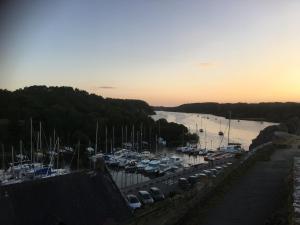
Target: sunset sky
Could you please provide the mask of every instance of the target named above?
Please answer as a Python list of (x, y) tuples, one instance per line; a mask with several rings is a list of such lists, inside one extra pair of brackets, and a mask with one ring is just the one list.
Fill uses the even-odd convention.
[(0, 87), (12, 90), (32, 85), (64, 86), (72, 86), (107, 97), (143, 99), (152, 105), (172, 106), (184, 103), (210, 101), (227, 102), (295, 101), (300, 102), (300, 0), (186, 0), (123, 0), (91, 1), (77, 0), (30, 1), (25, 0), (7, 6), (1, 13), (0, 48)]

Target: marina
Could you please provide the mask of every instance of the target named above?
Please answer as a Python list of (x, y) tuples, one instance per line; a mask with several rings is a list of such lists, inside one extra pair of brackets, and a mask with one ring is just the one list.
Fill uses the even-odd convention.
[[(201, 115), (181, 113), (165, 112), (160, 111), (152, 118), (157, 119), (166, 118), (171, 121), (176, 121), (190, 127), (194, 123), (196, 130), (193, 131), (200, 137), (198, 143), (183, 143), (183, 145), (178, 147), (166, 147), (166, 141), (161, 137), (156, 137), (155, 148), (149, 149), (148, 142), (142, 139), (142, 132), (139, 140), (138, 134), (134, 142), (134, 126), (132, 129), (131, 138), (133, 142), (122, 142), (121, 147), (115, 147), (112, 142), (110, 152), (108, 152), (107, 145), (107, 133), (105, 136), (105, 142), (106, 152), (101, 151), (98, 142), (103, 142), (103, 140), (98, 140), (99, 125), (96, 123), (96, 132), (95, 147), (88, 146), (85, 150), (90, 162), (89, 168), (92, 169), (96, 161), (103, 160), (108, 168), (114, 180), (119, 188), (123, 188), (159, 177), (180, 172), (188, 168), (208, 163), (209, 161), (232, 158), (234, 154), (247, 150), (251, 138), (248, 128), (252, 127), (253, 136), (270, 123), (259, 123), (252, 121), (239, 122), (228, 120), (224, 118), (218, 118), (211, 115)], [(60, 141), (54, 131), (53, 135), (50, 139), (47, 152), (42, 151), (42, 125), (39, 123), (39, 130), (37, 134), (36, 147), (34, 151), (32, 142), (29, 157), (23, 153), (23, 144), (20, 140), (20, 145), (19, 154), (15, 154), (13, 147), (11, 150), (11, 162), (9, 168), (2, 168), (0, 179), (2, 185), (8, 185), (34, 179), (43, 179), (49, 177), (62, 175), (76, 171), (76, 167), (71, 170), (71, 163), (77, 160), (77, 171), (79, 168), (79, 151), (80, 143), (72, 147), (68, 146), (60, 146)], [(229, 136), (229, 127), (231, 124), (231, 137), (227, 136), (227, 144), (223, 136), (220, 136), (216, 127), (223, 119), (223, 124), (228, 124), (226, 129)], [(242, 143), (231, 143), (231, 140), (236, 141), (236, 139)], [(239, 130), (238, 138), (233, 135)], [(192, 127), (189, 132), (193, 132)], [(116, 130), (113, 128), (113, 134)], [(204, 128), (204, 132), (200, 131)], [(113, 136), (112, 140), (116, 138)]]

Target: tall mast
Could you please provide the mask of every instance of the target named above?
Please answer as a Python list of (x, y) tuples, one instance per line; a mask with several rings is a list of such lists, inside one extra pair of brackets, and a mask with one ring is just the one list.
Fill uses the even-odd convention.
[(114, 135), (114, 125), (112, 128), (112, 151), (114, 151), (114, 146), (115, 142)]
[(39, 139), (40, 147), (40, 152), (42, 149), (42, 140), (41, 129), (42, 131), (41, 120), (39, 124), (40, 124), (40, 129), (39, 133), (40, 137)]
[(108, 151), (107, 146), (108, 148), (107, 143), (107, 125), (105, 128), (105, 135), (106, 143), (105, 141), (106, 149), (106, 153), (108, 153), (107, 149)]
[(206, 137), (207, 139), (207, 133), (205, 128), (205, 149), (207, 149), (207, 142)]
[(201, 118), (201, 128), (202, 130), (203, 119), (202, 115)]
[(137, 153), (139, 150), (139, 139), (138, 141), (139, 136), (139, 132), (137, 130), (136, 135), (137, 139), (136, 137), (137, 147)]
[(127, 144), (127, 135), (128, 137), (127, 130), (127, 124), (125, 127), (125, 141)]
[[(5, 165), (4, 167), (5, 162), (4, 157), (4, 144), (2, 144), (2, 162), (3, 172), (5, 170)], [(3, 174), (4, 174), (5, 173), (3, 173)]]
[(78, 142), (78, 147), (77, 160), (77, 170), (79, 170), (79, 164), (80, 150), (80, 139)]
[[(37, 131), (37, 137), (36, 148), (36, 152), (39, 152), (39, 131)], [(35, 162), (34, 155), (33, 157), (33, 158)]]
[(56, 143), (56, 132), (54, 127), (53, 136), (53, 149), (55, 152), (56, 145), (57, 141)]
[(133, 131), (132, 136), (133, 149), (134, 151), (134, 147), (135, 143), (134, 145), (135, 140), (134, 133), (134, 123), (133, 125), (133, 129), (132, 133)]
[(112, 148), (112, 139), (110, 139), (111, 151), (111, 155), (113, 151), (112, 150), (113, 146)]
[(21, 165), (21, 169), (22, 167), (22, 161), (23, 157), (22, 152), (22, 140), (20, 140), (20, 151)]
[(32, 143), (33, 145), (32, 136), (33, 131), (32, 124), (32, 117), (30, 120), (30, 144), (31, 158), (31, 164), (33, 161), (33, 148)]
[(60, 142), (59, 138), (58, 136), (57, 141), (57, 170), (59, 166), (59, 149), (60, 145), (59, 140)]
[(97, 150), (98, 140), (98, 119), (96, 125), (96, 129), (95, 142), (95, 156), (97, 154)]
[(122, 124), (121, 131), (121, 144), (122, 146), (120, 147), (123, 147), (123, 140), (124, 142), (123, 137), (124, 139), (123, 134), (123, 126)]
[(141, 143), (140, 148), (142, 152), (143, 144), (143, 123), (141, 123), (141, 133), (140, 137), (141, 135), (140, 140), (141, 138), (140, 143)]
[(160, 138), (160, 120), (158, 120), (158, 135)]
[(13, 176), (14, 174), (14, 148), (12, 145), (12, 153), (11, 151), (12, 157), (12, 164)]
[(51, 136), (49, 137), (50, 143), (50, 149), (48, 150), (52, 151), (53, 150), (52, 147), (52, 140)]
[(158, 143), (157, 145), (158, 140), (157, 139), (157, 134), (156, 136), (155, 140), (156, 138), (155, 142), (156, 146), (155, 144), (156, 148), (154, 149), (156, 149), (156, 153), (157, 155)]
[(229, 111), (229, 123), (228, 136), (228, 145), (230, 142), (230, 135), (231, 121), (231, 111)]

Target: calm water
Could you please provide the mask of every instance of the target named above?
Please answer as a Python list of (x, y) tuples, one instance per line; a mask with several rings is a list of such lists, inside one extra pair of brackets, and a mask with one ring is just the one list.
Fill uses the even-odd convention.
[[(202, 147), (205, 147), (215, 149), (221, 146), (227, 145), (228, 141), (228, 121), (225, 117), (220, 117), (207, 114), (181, 113), (176, 112), (156, 111), (156, 115), (151, 117), (156, 120), (162, 118), (166, 119), (169, 122), (173, 122), (185, 125), (192, 132), (197, 132), (196, 128), (200, 129), (201, 128), (207, 132), (200, 133), (200, 143)], [(261, 122), (241, 120), (231, 120), (230, 138), (230, 142), (236, 142), (241, 143), (243, 147), (247, 150), (252, 141), (259, 133), (262, 130), (266, 127), (275, 124), (273, 123), (265, 122)], [(219, 136), (218, 133), (220, 130), (224, 132), (224, 136)]]
[[(228, 120), (223, 117), (213, 116), (214, 115), (200, 114), (180, 113), (174, 112), (156, 111), (156, 115), (151, 117), (156, 120), (162, 118), (166, 119), (167, 121), (182, 124), (189, 128), (190, 132), (197, 132), (201, 128), (205, 131), (202, 133), (198, 132), (200, 139), (199, 143), (203, 147), (207, 146), (210, 149), (216, 149), (221, 146), (227, 145), (228, 139), (227, 133), (228, 131)], [(267, 126), (273, 125), (273, 123), (240, 120), (242, 121), (235, 120), (231, 120), (230, 138), (230, 142), (239, 142), (247, 151), (252, 140), (259, 134), (259, 132)], [(125, 170), (110, 170), (112, 176), (118, 186), (122, 188), (134, 184), (149, 180), (149, 178), (140, 174), (134, 173), (132, 174), (123, 172)], [(175, 148), (159, 148), (159, 153), (173, 154), (182, 157), (185, 165), (192, 164), (205, 163), (203, 156), (190, 156), (186, 154), (176, 153)], [(220, 137), (218, 133), (221, 129), (224, 133), (224, 137)]]

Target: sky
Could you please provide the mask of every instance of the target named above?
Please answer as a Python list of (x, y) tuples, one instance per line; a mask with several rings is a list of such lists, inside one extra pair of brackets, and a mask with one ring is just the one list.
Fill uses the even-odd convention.
[(25, 0), (6, 4), (0, 11), (0, 88), (12, 90), (33, 85), (62, 86), (70, 86), (82, 89), (105, 97), (142, 99), (153, 105), (173, 106), (185, 103), (214, 101), (219, 102), (235, 102), (300, 101), (300, 0), (294, 0), (173, 0), (61, 0), (43, 1)]

